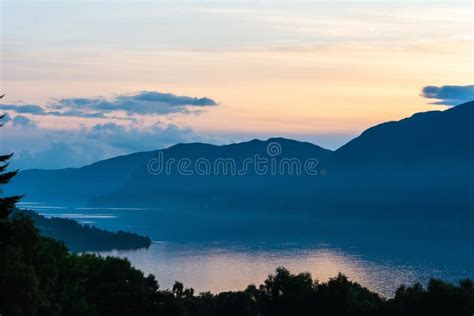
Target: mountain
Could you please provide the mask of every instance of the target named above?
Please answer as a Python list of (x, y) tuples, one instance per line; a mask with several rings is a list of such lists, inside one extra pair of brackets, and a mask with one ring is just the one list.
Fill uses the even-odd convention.
[[(323, 168), (330, 160), (332, 152), (310, 143), (300, 142), (283, 138), (271, 138), (265, 141), (257, 140), (236, 144), (217, 146), (197, 143), (191, 144), (180, 144), (161, 151), (155, 152), (153, 158), (160, 165), (171, 164), (168, 173), (165, 166), (158, 175), (150, 171), (144, 162), (141, 167), (135, 169), (127, 182), (118, 191), (95, 197), (88, 201), (93, 205), (134, 205), (138, 203), (142, 206), (164, 207), (177, 206), (189, 208), (218, 209), (229, 208), (280, 208), (284, 206), (290, 207), (302, 193), (309, 194), (303, 184), (317, 180), (315, 176), (305, 175), (303, 163), (309, 159), (317, 159), (318, 167)], [(178, 171), (179, 162), (189, 161), (190, 165), (182, 172)], [(158, 162), (161, 153), (162, 161)], [(275, 200), (277, 194), (279, 199)]]
[[(313, 144), (281, 138), (271, 138), (266, 141), (256, 140), (242, 143), (219, 146), (201, 143), (179, 144), (165, 149), (147, 152), (141, 152), (100, 161), (80, 168), (70, 168), (54, 170), (47, 170), (33, 169), (20, 172), (7, 189), (9, 194), (13, 192), (26, 192), (28, 200), (39, 202), (66, 202), (80, 204), (86, 204), (98, 197), (116, 192), (127, 188), (125, 195), (114, 197), (114, 206), (117, 202), (131, 204), (136, 202), (131, 199), (133, 194), (141, 194), (139, 205), (144, 203), (143, 195), (149, 190), (154, 197), (161, 186), (164, 193), (169, 194), (172, 188), (195, 195), (197, 190), (209, 191), (205, 188), (212, 183), (218, 187), (222, 187), (221, 179), (245, 178), (250, 176), (254, 179), (259, 179), (251, 166), (244, 176), (234, 177), (222, 168), (227, 168), (224, 161), (218, 165), (221, 176), (199, 176), (194, 169), (194, 176), (184, 176), (178, 173), (175, 164), (172, 169), (172, 174), (151, 175), (148, 169), (150, 159), (158, 157), (161, 152), (166, 161), (188, 159), (192, 161), (205, 160), (214, 165), (215, 160), (224, 159), (231, 159), (235, 162), (234, 171), (242, 167), (243, 161), (247, 158), (257, 155), (263, 159), (273, 158), (267, 154), (267, 148), (271, 143), (281, 147), (282, 152), (274, 158), (279, 161), (283, 158), (291, 156), (302, 161), (306, 159), (316, 157), (322, 161), (328, 161), (332, 152)], [(263, 182), (259, 181), (261, 190), (267, 185)], [(234, 184), (239, 187), (241, 181), (235, 179)], [(204, 178), (208, 184), (201, 183)]]
[(7, 192), (23, 192), (28, 200), (42, 202), (65, 202), (81, 204), (85, 204), (91, 196), (103, 194), (116, 190), (122, 185), (136, 167), (142, 162), (147, 160), (154, 152), (140, 152), (104, 160), (79, 168), (69, 168), (53, 170), (48, 170), (34, 169), (21, 171), (8, 187), (6, 188)]
[[(334, 174), (335, 183), (324, 188), (328, 200), (332, 200), (331, 208), (373, 208), (375, 212), (395, 213), (441, 214), (458, 215), (463, 214), (471, 218), (473, 214), (474, 174), (474, 132), (472, 126), (474, 119), (474, 102), (470, 101), (444, 111), (433, 111), (415, 114), (408, 118), (398, 121), (384, 123), (370, 128), (334, 152), (330, 167)], [(344, 195), (344, 199), (337, 198)]]
[(474, 100), (451, 108), (444, 111), (433, 111), (415, 114), (409, 118), (385, 123), (369, 128), (360, 135), (338, 149), (335, 153), (334, 161), (338, 164), (361, 166), (362, 165), (377, 165), (404, 166), (410, 168), (415, 165), (422, 168), (425, 164), (436, 164), (442, 168), (449, 168), (451, 164), (464, 164), (473, 162), (474, 154), (473, 148), (474, 140), (474, 131), (472, 126), (474, 117)]
[(92, 206), (135, 206), (188, 208), (219, 211), (230, 209), (252, 212), (260, 210), (308, 212), (312, 214), (383, 214), (387, 215), (410, 214), (449, 216), (454, 215), (472, 219), (474, 179), (473, 165), (474, 139), (472, 127), (474, 102), (469, 102), (446, 110), (420, 113), (399, 121), (384, 123), (370, 128), (334, 152), (309, 143), (280, 138), (273, 138), (220, 146), (198, 143), (176, 145), (165, 149), (128, 155), (105, 160), (78, 169), (44, 170), (29, 170), (21, 172), (10, 187), (12, 193), (27, 193), (28, 200), (41, 201), (62, 201), (88, 204)]

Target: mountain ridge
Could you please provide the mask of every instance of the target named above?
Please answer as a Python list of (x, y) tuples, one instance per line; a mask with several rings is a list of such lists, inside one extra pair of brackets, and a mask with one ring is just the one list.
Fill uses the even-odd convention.
[[(134, 153), (103, 160), (80, 168), (43, 171), (39, 170), (23, 170), (12, 184), (14, 193), (28, 193), (27, 198), (36, 201), (40, 199), (80, 203), (95, 206), (118, 206), (123, 205), (167, 207), (172, 206), (193, 207), (207, 209), (250, 208), (292, 209), (297, 211), (322, 212), (335, 212), (351, 208), (381, 210), (388, 212), (396, 210), (427, 212), (430, 208), (436, 213), (449, 212), (441, 209), (455, 209), (472, 217), (474, 138), (471, 123), (473, 118), (474, 100), (443, 111), (433, 111), (418, 113), (401, 120), (382, 123), (369, 128), (358, 136), (336, 150), (332, 151), (308, 142), (302, 142), (281, 137), (272, 137), (265, 140), (254, 139), (246, 142), (222, 145), (215, 145), (203, 143), (182, 143), (158, 150)], [(256, 155), (281, 164), (283, 160), (296, 159), (302, 163), (312, 158), (317, 159), (319, 177), (303, 174), (299, 177), (289, 174), (260, 176), (256, 170), (250, 169), (246, 174), (234, 177), (223, 174), (205, 176), (199, 175), (186, 176), (177, 172), (166, 175), (153, 175), (148, 168), (149, 161), (161, 154), (166, 159), (178, 161), (183, 158), (194, 162), (204, 158), (210, 163), (231, 158), (238, 167), (247, 159)], [(49, 186), (39, 186), (46, 181)]]

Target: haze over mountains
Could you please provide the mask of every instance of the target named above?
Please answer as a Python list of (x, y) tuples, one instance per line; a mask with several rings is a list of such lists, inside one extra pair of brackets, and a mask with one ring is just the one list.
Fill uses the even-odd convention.
[[(9, 187), (7, 193), (27, 193), (26, 200), (82, 204), (93, 206), (124, 207), (181, 207), (223, 211), (227, 209), (289, 211), (320, 214), (366, 212), (373, 214), (429, 214), (443, 216), (455, 216), (472, 219), (474, 183), (474, 134), (472, 126), (474, 115), (474, 100), (447, 110), (418, 113), (400, 121), (384, 123), (370, 128), (334, 152), (313, 144), (281, 138), (272, 138), (265, 141), (257, 140), (236, 144), (220, 146), (198, 143), (176, 145), (166, 149), (131, 154), (97, 162), (84, 167), (55, 170), (23, 170)], [(249, 158), (254, 159), (256, 155), (267, 160), (267, 170), (264, 174), (250, 163), (244, 173), (236, 175)], [(150, 173), (150, 161), (154, 157), (156, 164), (174, 160), (174, 164), (169, 173), (162, 170), (158, 175)], [(195, 162), (204, 159), (213, 169), (217, 164), (220, 172), (207, 174)], [(186, 169), (193, 175), (184, 174), (177, 169), (177, 162), (183, 158), (189, 160), (190, 164)], [(312, 165), (315, 175), (304, 171), (304, 162), (318, 160)], [(302, 170), (300, 175), (291, 172), (294, 161), (299, 161)], [(229, 158), (234, 161), (236, 169), (232, 174), (232, 166), (226, 164)], [(272, 174), (272, 160), (278, 170)], [(158, 163), (160, 154), (163, 160)]]

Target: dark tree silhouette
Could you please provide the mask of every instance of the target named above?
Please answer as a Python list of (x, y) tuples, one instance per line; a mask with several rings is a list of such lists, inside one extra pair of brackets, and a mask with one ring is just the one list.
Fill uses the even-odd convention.
[[(18, 172), (18, 170), (10, 171), (6, 171), (9, 165), (8, 161), (13, 155), (13, 153), (8, 154), (0, 155), (0, 185), (4, 185), (8, 183)], [(21, 199), (21, 196), (12, 196), (6, 197), (0, 196), (0, 218), (2, 220), (6, 219), (14, 208), (16, 203)], [(1, 128), (4, 124), (5, 113), (0, 116), (0, 126)], [(4, 192), (0, 186), (0, 195)], [(0, 95), (0, 100), (3, 99), (4, 95)]]
[[(8, 161), (12, 156), (14, 154), (8, 154), (6, 155), (0, 155), (0, 256), (3, 257), (5, 249), (5, 243), (7, 236), (8, 232), (8, 228), (7, 223), (8, 217), (14, 208), (16, 203), (20, 200), (21, 196), (15, 196), (3, 197), (3, 190), (1, 186), (6, 184), (16, 175), (18, 171), (6, 171), (9, 165)], [(4, 125), (5, 114), (0, 115), (0, 128)], [(4, 95), (0, 95), (0, 100), (3, 99)]]
[[(8, 161), (12, 156), (14, 154), (10, 154), (6, 155), (0, 155), (0, 185), (4, 185), (8, 183), (18, 172), (18, 170), (12, 171), (6, 171), (9, 165)], [(0, 219), (6, 219), (10, 214), (14, 208), (16, 203), (21, 199), (21, 196), (15, 195), (17, 196), (0, 197)], [(3, 190), (0, 188), (0, 193), (3, 194)], [(0, 119), (3, 119), (3, 114)]]

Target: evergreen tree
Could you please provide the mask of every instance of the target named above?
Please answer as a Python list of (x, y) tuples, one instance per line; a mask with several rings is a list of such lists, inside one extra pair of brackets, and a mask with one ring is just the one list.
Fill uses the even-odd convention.
[[(9, 231), (7, 223), (8, 217), (15, 206), (16, 203), (20, 200), (21, 196), (15, 196), (3, 197), (3, 191), (2, 187), (0, 187), (0, 256), (4, 255), (5, 246), (5, 242), (7, 238)], [(9, 165), (8, 161), (12, 156), (14, 154), (7, 154), (5, 155), (0, 155), (0, 186), (7, 184), (13, 177), (17, 174), (18, 170), (12, 171), (6, 171)], [(4, 121), (6, 114), (2, 114), (4, 115), (0, 115), (0, 128), (4, 125), (3, 119)], [(0, 95), (0, 100), (3, 99), (4, 95)]]
[[(9, 154), (7, 155), (0, 155), (0, 185), (4, 185), (8, 183), (18, 172), (18, 170), (10, 171), (6, 171), (9, 165), (8, 161), (12, 156), (14, 154)], [(0, 219), (7, 219), (11, 212), (14, 208), (16, 203), (21, 199), (21, 196), (15, 195), (16, 196), (0, 197)], [(3, 191), (0, 187), (0, 194), (3, 194)], [(0, 120), (4, 117), (0, 116)]]
[[(21, 196), (15, 196), (3, 197), (3, 191), (0, 186), (0, 220), (4, 220), (8, 218), (9, 215), (15, 206), (15, 205), (21, 198)], [(18, 172), (18, 170), (10, 171), (6, 171), (9, 165), (8, 160), (13, 156), (12, 152), (12, 154), (0, 155), (0, 185), (4, 185), (8, 183)], [(5, 118), (5, 114), (0, 115), (0, 127), (4, 125), (3, 120)], [(4, 95), (0, 95), (0, 100), (2, 99)]]

